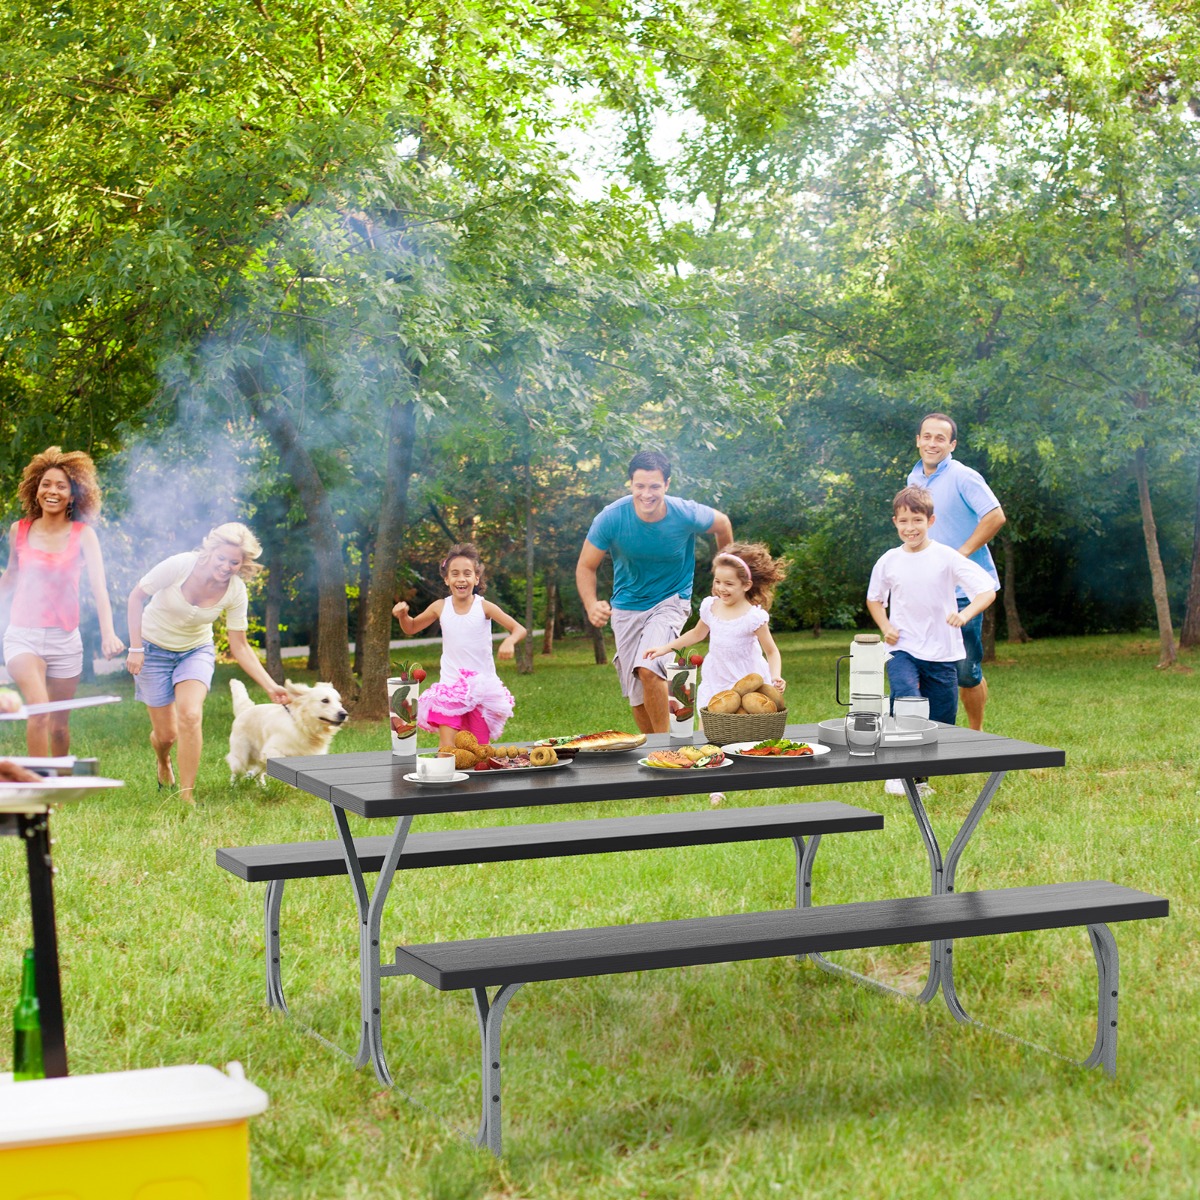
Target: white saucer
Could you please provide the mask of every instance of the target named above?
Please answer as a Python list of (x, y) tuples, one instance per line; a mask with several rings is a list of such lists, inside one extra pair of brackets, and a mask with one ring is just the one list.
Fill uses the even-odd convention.
[(471, 777), (467, 772), (456, 772), (446, 779), (423, 778), (414, 773), (407, 773), (402, 777), (406, 781), (423, 785), (428, 785), (452, 783), (462, 783)]

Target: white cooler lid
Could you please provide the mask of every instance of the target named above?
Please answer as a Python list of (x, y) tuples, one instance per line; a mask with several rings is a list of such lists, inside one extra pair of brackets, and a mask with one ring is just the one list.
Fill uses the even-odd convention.
[(263, 1112), (269, 1103), (266, 1093), (245, 1079), (240, 1063), (229, 1063), (228, 1074), (210, 1066), (188, 1065), (18, 1082), (0, 1081), (0, 1149), (189, 1128), (230, 1124)]

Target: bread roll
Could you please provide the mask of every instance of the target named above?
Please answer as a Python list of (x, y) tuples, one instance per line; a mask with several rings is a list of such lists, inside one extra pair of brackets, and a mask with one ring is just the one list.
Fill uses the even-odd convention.
[(763, 695), (768, 697), (773, 701), (776, 707), (776, 711), (780, 711), (786, 707), (783, 695), (779, 690), (772, 685), (764, 682), (758, 690)]
[(736, 713), (741, 705), (741, 695), (735, 690), (726, 690), (715, 694), (709, 701), (708, 706), (709, 711), (716, 713), (729, 714)]
[(769, 714), (777, 711), (777, 706), (773, 700), (760, 692), (751, 692), (742, 697), (742, 706), (747, 713), (760, 714)]
[(758, 673), (751, 673), (738, 680), (733, 686), (733, 690), (740, 695), (744, 696), (750, 693), (756, 692), (763, 686), (764, 680)]

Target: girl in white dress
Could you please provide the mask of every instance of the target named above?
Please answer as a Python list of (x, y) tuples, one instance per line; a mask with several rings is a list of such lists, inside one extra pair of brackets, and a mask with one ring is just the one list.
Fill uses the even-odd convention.
[(766, 545), (758, 543), (732, 543), (713, 558), (713, 594), (701, 603), (698, 623), (670, 643), (646, 650), (646, 659), (679, 652), (707, 638), (710, 650), (704, 661), (696, 700), (703, 709), (714, 694), (730, 688), (747, 674), (756, 673), (782, 691), (786, 685), (782, 677), (781, 655), (768, 627), (768, 614), (774, 586), (785, 577), (785, 564), (772, 558)]
[(452, 750), (457, 732), (464, 729), (475, 736), (480, 745), (498, 740), (515, 705), (511, 694), (498, 677), (492, 657), (492, 621), (510, 631), (496, 651), (499, 659), (513, 659), (516, 644), (526, 636), (526, 629), (517, 620), (475, 592), (483, 592), (483, 568), (476, 549), (472, 544), (453, 545), (441, 564), (440, 573), (449, 590), (448, 598), (436, 600), (414, 619), (406, 602), (399, 602), (392, 610), (405, 634), (411, 636), (440, 620), (443, 642), (439, 682), (422, 692), (418, 701), (418, 727), (439, 733), (439, 749)]

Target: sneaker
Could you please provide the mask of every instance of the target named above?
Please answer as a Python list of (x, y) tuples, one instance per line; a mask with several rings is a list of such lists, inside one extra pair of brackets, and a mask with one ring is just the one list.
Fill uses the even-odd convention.
[[(885, 793), (891, 795), (906, 795), (902, 779), (890, 779), (885, 781)], [(916, 785), (918, 796), (923, 799), (928, 796), (935, 794), (930, 784), (925, 779), (918, 779)]]

